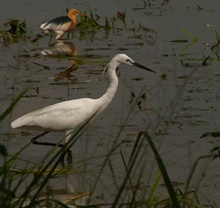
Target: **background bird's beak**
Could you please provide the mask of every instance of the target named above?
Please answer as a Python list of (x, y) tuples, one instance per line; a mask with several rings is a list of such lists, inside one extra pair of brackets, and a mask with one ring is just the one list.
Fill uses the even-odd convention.
[(156, 73), (156, 72), (140, 64), (136, 62), (132, 63), (133, 65), (139, 68), (141, 68), (151, 72)]

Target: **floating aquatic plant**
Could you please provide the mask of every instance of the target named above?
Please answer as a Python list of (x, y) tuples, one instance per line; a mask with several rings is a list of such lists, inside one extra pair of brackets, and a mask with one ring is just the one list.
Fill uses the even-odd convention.
[(21, 21), (17, 19), (9, 19), (8, 21), (4, 23), (4, 24), (0, 30), (0, 42), (1, 42), (6, 45), (7, 45), (14, 42), (17, 39), (24, 37), (24, 36), (27, 32), (26, 24), (25, 21)]

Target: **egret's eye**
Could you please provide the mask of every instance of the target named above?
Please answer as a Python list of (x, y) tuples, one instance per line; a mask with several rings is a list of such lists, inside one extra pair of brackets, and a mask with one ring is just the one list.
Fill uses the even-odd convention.
[(126, 59), (126, 62), (131, 63), (131, 60), (130, 59)]

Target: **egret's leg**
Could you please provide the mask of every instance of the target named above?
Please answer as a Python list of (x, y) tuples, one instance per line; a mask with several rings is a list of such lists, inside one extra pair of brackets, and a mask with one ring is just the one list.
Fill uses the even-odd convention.
[(65, 177), (66, 177), (66, 189), (67, 193), (74, 193), (75, 191), (75, 190), (70, 180), (70, 174), (67, 173)]
[[(71, 149), (68, 148), (67, 151), (67, 172), (65, 176), (66, 180), (66, 189), (67, 193), (74, 193), (75, 191), (75, 190), (72, 184), (71, 180), (70, 176), (71, 178), (71, 172), (73, 164), (73, 159)], [(71, 131), (66, 131), (65, 138), (65, 143), (69, 142), (72, 136), (72, 131), (70, 130)]]
[[(67, 159), (67, 163), (70, 164), (72, 163), (72, 153), (70, 148), (66, 147), (63, 147), (66, 145), (62, 144), (58, 144), (58, 145), (55, 143), (45, 142), (41, 142), (37, 141), (37, 139), (49, 133), (50, 132), (46, 131), (42, 133), (31, 139), (31, 142), (36, 145), (40, 145), (53, 146), (57, 146), (63, 148), (63, 152), (60, 156), (60, 159), (62, 166), (65, 166), (64, 162), (64, 158), (66, 153), (68, 154)], [(65, 144), (69, 139), (70, 137), (71, 139), (71, 132), (73, 131), (67, 131), (70, 132), (65, 135), (67, 135), (65, 139)]]
[(70, 140), (72, 136), (72, 132), (74, 131), (70, 130), (67, 130), (65, 133), (65, 143), (69, 142), (69, 140)]
[[(67, 165), (71, 165), (73, 161), (72, 152), (70, 148), (66, 147), (63, 149), (63, 152), (60, 156), (61, 165), (64, 167), (65, 167), (65, 164), (64, 159), (67, 152)], [(72, 130), (68, 130), (70, 131), (66, 131), (65, 136), (65, 144), (70, 140), (72, 135), (71, 136)]]
[[(31, 142), (36, 145), (41, 145), (52, 146), (56, 146), (57, 144), (56, 143), (44, 142), (40, 142), (36, 140), (41, 137), (42, 137), (50, 132), (46, 131), (38, 135), (31, 139)], [(63, 147), (64, 145), (63, 144), (59, 144), (58, 147)]]
[[(72, 152), (71, 149), (68, 148), (67, 162), (68, 164), (72, 164), (73, 160)], [(70, 131), (66, 131), (65, 137), (66, 135), (65, 139), (65, 143), (66, 143), (71, 139), (72, 135), (72, 130), (68, 130)]]
[[(66, 175), (65, 174), (66, 180), (66, 187), (67, 193), (74, 193), (75, 191), (75, 190), (71, 182), (70, 181), (70, 177), (69, 170), (73, 169), (72, 168), (72, 154), (71, 149), (70, 149), (67, 147), (66, 146), (63, 150), (63, 153), (61, 153), (60, 158), (61, 163), (63, 167), (65, 167), (64, 158), (66, 153), (68, 154), (67, 159), (67, 171), (68, 171)], [(50, 132), (46, 131), (38, 135), (31, 139), (31, 142), (36, 145), (41, 145), (54, 146), (58, 145), (56, 143), (42, 142), (38, 142), (37, 139), (44, 136)], [(65, 143), (67, 143), (71, 137), (71, 132), (73, 131), (68, 131), (66, 132)], [(64, 146), (63, 144), (59, 144), (58, 147), (62, 147), (63, 148)]]

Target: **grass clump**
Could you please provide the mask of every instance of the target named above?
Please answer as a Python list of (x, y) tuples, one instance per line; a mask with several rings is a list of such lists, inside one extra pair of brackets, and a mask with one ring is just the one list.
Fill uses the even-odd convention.
[[(192, 178), (195, 174), (199, 162), (205, 159), (215, 159), (220, 157), (219, 148), (211, 150), (210, 154), (199, 157), (195, 162), (193, 166), (185, 183), (185, 188), (175, 188), (175, 185), (168, 174), (167, 169), (157, 149), (154, 144), (153, 140), (146, 130), (145, 132), (140, 132), (137, 138), (132, 151), (127, 163), (121, 151), (121, 157), (124, 163), (125, 175), (114, 201), (111, 207), (124, 207), (122, 206), (131, 207), (147, 207), (152, 208), (152, 207), (175, 208), (195, 208), (216, 207), (215, 203), (208, 205), (204, 205), (201, 203), (196, 190), (193, 190), (189, 188), (192, 182)], [(158, 170), (151, 185), (151, 187), (145, 196), (142, 199), (139, 194), (138, 186), (133, 184), (140, 184), (143, 174), (144, 176), (144, 171), (139, 173), (139, 177), (136, 183), (134, 183), (133, 179), (135, 174), (136, 165), (138, 164), (138, 158), (139, 156), (143, 157), (141, 153), (141, 149), (143, 145), (146, 145), (146, 141), (150, 148), (154, 154), (156, 162), (157, 162)], [(167, 194), (158, 194), (159, 188), (159, 181), (163, 178), (164, 184), (167, 190)], [(131, 187), (129, 199), (126, 201), (123, 200), (123, 195), (128, 193), (126, 187)]]
[[(152, 138), (147, 131), (140, 132), (137, 137), (133, 146), (132, 150), (128, 156), (125, 156), (123, 152), (120, 148), (122, 142), (113, 145), (109, 152), (105, 157), (98, 173), (89, 193), (87, 192), (71, 198), (65, 202), (57, 199), (56, 195), (51, 194), (50, 180), (61, 175), (68, 175), (72, 170), (72, 166), (66, 167), (60, 167), (60, 160), (63, 154), (63, 148), (71, 148), (81, 136), (87, 125), (86, 123), (83, 127), (76, 131), (71, 140), (62, 148), (57, 149), (59, 143), (48, 152), (39, 163), (35, 163), (22, 159), (22, 153), (29, 147), (30, 143), (21, 148), (17, 153), (11, 156), (3, 145), (0, 144), (0, 153), (3, 159), (3, 164), (0, 169), (1, 182), (0, 183), (0, 207), (8, 207), (12, 208), (23, 207), (27, 208), (32, 207), (55, 207), (57, 208), (68, 207), (68, 204), (79, 206), (76, 201), (77, 197), (81, 197), (89, 195), (85, 203), (79, 207), (85, 207), (103, 206), (107, 205), (110, 207), (142, 207), (187, 208), (201, 208), (206, 207), (200, 204), (198, 193), (190, 188), (192, 178), (200, 161), (206, 159), (217, 159), (220, 155), (219, 147), (214, 148), (208, 155), (202, 156), (197, 159), (194, 164), (185, 183), (185, 188), (181, 189), (177, 187), (173, 184), (166, 167), (156, 147)], [(117, 184), (117, 192), (114, 196), (112, 202), (107, 204), (93, 203), (91, 200), (95, 193), (97, 185), (103, 174), (106, 167), (110, 166), (112, 176), (116, 177), (114, 169), (111, 165), (111, 157), (115, 155), (115, 151), (120, 153), (118, 155), (122, 162), (121, 170), (124, 174), (122, 179)], [(152, 150), (158, 169), (155, 174), (149, 189), (144, 188), (142, 196), (140, 193), (140, 188), (145, 172), (145, 165), (140, 165), (139, 161), (146, 156), (146, 152), (141, 151), (147, 146)], [(13, 110), (13, 107), (26, 92), (30, 88), (27, 88), (18, 96), (9, 109)], [(159, 185), (159, 180), (163, 180), (167, 192), (160, 194)], [(15, 169), (14, 166), (19, 162), (27, 162), (26, 169)], [(2, 120), (11, 112), (7, 109), (1, 116)], [(43, 198), (41, 193), (46, 190), (46, 194)], [(117, 136), (119, 139), (121, 132)], [(215, 207), (213, 204), (209, 207)], [(26, 185), (24, 189), (24, 182)]]
[(8, 45), (12, 43), (18, 39), (21, 38), (23, 38), (26, 33), (27, 33), (27, 29), (25, 21), (21, 21), (17, 19), (11, 19), (4, 23), (4, 24), (0, 29), (0, 42), (4, 44), (4, 45)]

